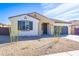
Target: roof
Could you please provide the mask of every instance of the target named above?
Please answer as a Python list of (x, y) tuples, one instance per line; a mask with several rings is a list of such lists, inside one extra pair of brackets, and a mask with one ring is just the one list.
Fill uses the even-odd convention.
[(70, 24), (70, 22), (68, 22), (56, 19), (54, 19), (52, 20), (56, 23), (66, 23)]
[(71, 23), (78, 22), (79, 22), (79, 20), (74, 20), (70, 21)]
[[(14, 16), (8, 17), (11, 18), (12, 18), (24, 15), (29, 15), (33, 13), (27, 13), (29, 14), (22, 14)], [(34, 13), (36, 12), (32, 12)]]
[(29, 16), (37, 19), (40, 20), (40, 18), (36, 15), (39, 15), (47, 19), (54, 21), (56, 23), (69, 23), (71, 22), (61, 21), (63, 20), (52, 19), (40, 14), (36, 12), (31, 12), (33, 13), (23, 14), (22, 14), (10, 17), (8, 18), (19, 17), (17, 16), (28, 15)]
[(79, 25), (79, 20), (74, 20), (70, 21), (71, 24), (74, 25)]

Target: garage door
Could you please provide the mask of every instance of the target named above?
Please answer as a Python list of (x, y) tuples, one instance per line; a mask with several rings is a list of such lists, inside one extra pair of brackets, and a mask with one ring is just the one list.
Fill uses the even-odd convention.
[(0, 35), (9, 35), (9, 28), (7, 27), (0, 27)]
[(79, 28), (75, 28), (75, 32), (74, 30), (75, 34), (75, 35), (79, 35)]
[(66, 26), (54, 26), (54, 34), (57, 35), (68, 35), (68, 27)]
[(61, 35), (68, 35), (68, 27), (66, 26), (62, 26), (61, 33)]

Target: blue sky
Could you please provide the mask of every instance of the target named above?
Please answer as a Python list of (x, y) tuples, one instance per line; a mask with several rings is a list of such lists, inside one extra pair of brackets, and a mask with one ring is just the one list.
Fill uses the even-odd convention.
[(27, 4), (23, 4), (19, 3), (20, 4), (15, 3), (17, 4), (13, 3), (15, 4), (7, 3), (9, 4), (0, 4), (0, 22), (3, 23), (10, 23), (8, 19), (8, 17), (17, 15), (22, 14), (34, 12), (42, 13), (42, 9), (40, 4), (31, 4), (33, 3), (29, 4), (31, 3)]
[(48, 3), (24, 3), (26, 4), (22, 3), (24, 4), (20, 3), (3, 3), (1, 4), (0, 2), (0, 23), (6, 23), (6, 24), (10, 23), (8, 19), (8, 17), (17, 15), (22, 14), (34, 12), (37, 12), (46, 16), (50, 18), (58, 19), (67, 21), (74, 20), (79, 20), (79, 4), (75, 4), (63, 3), (65, 4), (61, 3), (50, 3), (52, 4)]

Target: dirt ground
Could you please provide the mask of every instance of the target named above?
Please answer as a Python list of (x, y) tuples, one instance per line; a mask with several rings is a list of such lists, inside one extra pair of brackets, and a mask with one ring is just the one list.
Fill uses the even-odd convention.
[(22, 41), (10, 43), (8, 44), (0, 45), (0, 55), (5, 56), (37, 56), (51, 54), (63, 52), (77, 50), (79, 50), (79, 42), (74, 41), (66, 39), (56, 38), (42, 38), (38, 40), (36, 40)]

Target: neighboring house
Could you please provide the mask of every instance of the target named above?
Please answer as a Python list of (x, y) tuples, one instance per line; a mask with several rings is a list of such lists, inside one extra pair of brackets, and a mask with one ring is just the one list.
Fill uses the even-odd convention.
[(10, 25), (8, 25), (0, 23), (0, 35), (9, 35), (9, 31)]
[(71, 25), (72, 23), (71, 28), (71, 34), (74, 35), (79, 35), (79, 20), (73, 20), (72, 22), (71, 20)]
[(54, 36), (59, 35), (66, 35), (71, 34), (71, 24), (70, 23), (58, 20), (48, 18), (38, 13), (34, 12), (33, 13), (23, 14), (15, 16), (9, 17), (9, 18), (11, 22), (11, 30), (10, 35), (13, 36), (36, 36), (49, 35), (53, 35), (51, 36), (56, 35)]
[(5, 24), (4, 24), (0, 23), (0, 27), (9, 27)]

